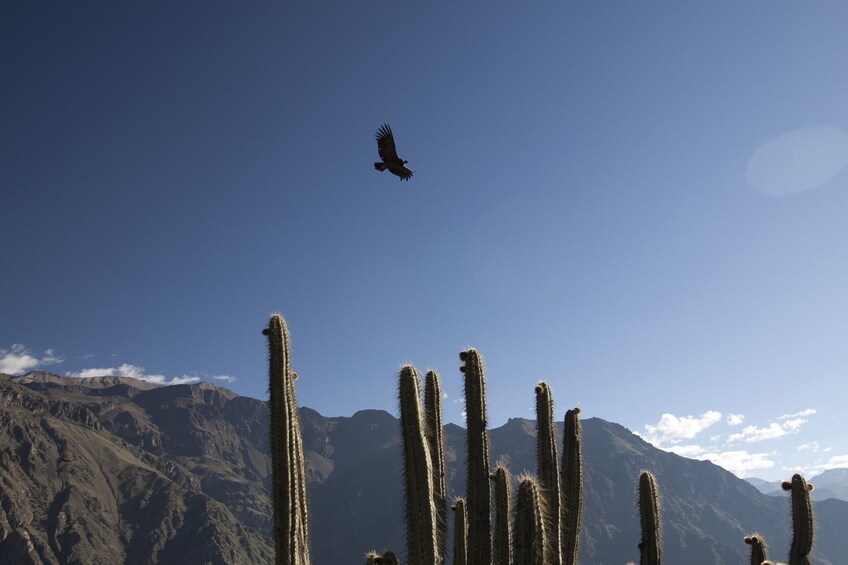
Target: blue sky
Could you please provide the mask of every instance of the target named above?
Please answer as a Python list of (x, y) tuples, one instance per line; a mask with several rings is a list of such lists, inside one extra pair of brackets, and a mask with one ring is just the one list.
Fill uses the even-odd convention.
[[(551, 382), (559, 413), (570, 407), (625, 425), (663, 448), (718, 462), (738, 474), (775, 478), (848, 464), (846, 397), (848, 314), (848, 46), (844, 39), (848, 8), (844, 2), (753, 1), (720, 4), (656, 2), (411, 7), (383, 2), (327, 3), (321, 7), (285, 3), (180, 5), (17, 2), (0, 6), (0, 321), (0, 369), (14, 374), (37, 368), (73, 375), (117, 372), (171, 383), (203, 378), (256, 398), (266, 397), (266, 344), (260, 331), (271, 312), (283, 312), (291, 331), (300, 402), (332, 417), (374, 407), (396, 412), (395, 376), (403, 362), (441, 371), (447, 421), (463, 422), (458, 351), (476, 346), (487, 360), (490, 425), (533, 414), (533, 387), (540, 378)], [(383, 122), (392, 125), (400, 153), (416, 172), (409, 184), (375, 170), (375, 132)]]

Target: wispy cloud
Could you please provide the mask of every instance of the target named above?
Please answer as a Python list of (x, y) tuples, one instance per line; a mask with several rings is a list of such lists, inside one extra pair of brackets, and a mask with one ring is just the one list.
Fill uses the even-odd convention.
[(139, 366), (128, 364), (123, 364), (117, 367), (103, 368), (90, 368), (75, 372), (68, 372), (66, 376), (77, 378), (85, 378), (101, 376), (114, 376), (129, 377), (148, 382), (165, 385), (182, 384), (188, 384), (200, 381), (200, 377), (189, 375), (185, 375), (174, 377), (168, 380), (166, 376), (159, 374), (147, 374), (144, 368)]
[(827, 453), (833, 451), (833, 447), (821, 447), (818, 441), (814, 441), (806, 443), (800, 445), (795, 448), (799, 451), (810, 451), (814, 453)]
[(60, 363), (64, 361), (62, 357), (57, 355), (52, 349), (47, 349), (41, 357), (34, 355), (32, 351), (22, 344), (13, 344), (9, 350), (0, 348), (0, 373), (12, 375), (19, 375), (40, 367)]
[(710, 410), (697, 417), (693, 415), (678, 417), (669, 413), (664, 413), (656, 425), (646, 424), (644, 438), (651, 443), (658, 446), (670, 443), (675, 444), (685, 439), (691, 439), (721, 420), (721, 412)]
[(215, 380), (221, 381), (229, 383), (235, 382), (236, 378), (231, 376), (225, 375), (220, 375), (211, 377)]
[(733, 443), (739, 441), (750, 443), (758, 442), (782, 437), (789, 434), (797, 433), (808, 420), (804, 416), (815, 414), (816, 410), (812, 409), (808, 409), (801, 412), (781, 416), (778, 418), (779, 422), (772, 422), (768, 425), (764, 427), (760, 427), (752, 425), (744, 428), (739, 433), (731, 434), (728, 438), (727, 443)]
[(816, 409), (809, 408), (795, 413), (789, 414), (780, 415), (777, 419), (780, 420), (795, 419), (802, 418), (813, 415), (817, 413)]

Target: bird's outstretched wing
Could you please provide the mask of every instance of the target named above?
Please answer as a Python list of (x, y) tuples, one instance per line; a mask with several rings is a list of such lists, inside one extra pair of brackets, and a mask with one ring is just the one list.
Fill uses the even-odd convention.
[(399, 160), (387, 165), (387, 169), (392, 173), (397, 176), (402, 180), (408, 180), (414, 175), (414, 171), (408, 168), (402, 161)]
[(376, 136), (379, 155), (383, 161), (388, 162), (399, 160), (397, 153), (392, 131), (388, 124), (383, 124), (379, 129)]

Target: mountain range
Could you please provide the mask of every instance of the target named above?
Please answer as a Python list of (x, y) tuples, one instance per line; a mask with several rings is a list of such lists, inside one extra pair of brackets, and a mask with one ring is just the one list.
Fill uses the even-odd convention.
[[(827, 470), (817, 475), (813, 476), (810, 480), (815, 486), (811, 494), (812, 499), (818, 501), (833, 498), (845, 501), (848, 501), (848, 469), (844, 468), (836, 468)], [(762, 493), (773, 496), (780, 496), (784, 494), (781, 485), (782, 481), (769, 481), (757, 478), (747, 478), (746, 480), (756, 487)]]
[[(242, 396), (208, 383), (162, 386), (124, 377), (67, 378), (40, 371), (17, 377), (0, 374), (0, 562), (27, 564), (273, 563), (267, 402)], [(585, 516), (580, 550), (582, 563), (621, 565), (638, 559), (640, 528), (636, 505), (636, 477), (645, 468), (657, 476), (661, 499), (664, 555), (667, 563), (707, 564), (748, 562), (744, 535), (758, 531), (768, 540), (773, 558), (785, 561), (791, 537), (789, 499), (762, 494), (757, 488), (710, 462), (693, 460), (656, 449), (620, 425), (597, 418), (583, 419)], [(314, 564), (362, 564), (365, 551), (391, 549), (403, 555), (402, 459), (397, 418), (383, 410), (363, 410), (350, 417), (326, 417), (304, 406), (300, 411), (309, 482), (310, 536)], [(516, 418), (490, 431), (491, 461), (504, 461), (514, 474), (535, 470), (535, 421)], [(824, 565), (845, 562), (837, 556), (848, 553), (848, 502), (831, 498), (814, 503), (817, 529), (813, 560)], [(448, 423), (444, 428), (450, 497), (465, 492), (465, 429)]]

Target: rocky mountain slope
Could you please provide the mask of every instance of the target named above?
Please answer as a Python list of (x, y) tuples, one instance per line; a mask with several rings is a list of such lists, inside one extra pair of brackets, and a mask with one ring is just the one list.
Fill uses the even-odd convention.
[[(19, 377), (0, 376), (0, 563), (272, 563), (270, 531), (268, 420), (266, 402), (240, 396), (210, 384), (158, 386), (126, 378), (69, 379), (41, 372)], [(659, 451), (617, 424), (594, 418), (583, 421), (586, 476), (585, 531), (581, 542), (582, 563), (621, 564), (638, 558), (639, 523), (636, 511), (635, 479), (641, 469), (651, 469), (658, 478), (662, 499), (665, 556), (668, 563), (743, 563), (747, 558), (742, 536), (756, 530), (765, 535), (776, 558), (785, 559), (790, 539), (788, 499), (762, 495), (756, 488), (715, 465)], [(403, 553), (402, 472), (397, 418), (381, 410), (364, 410), (350, 417), (327, 418), (305, 407), (301, 414), (308, 467), (313, 559), (319, 565), (358, 564), (366, 550), (390, 548)], [(535, 469), (535, 422), (516, 418), (490, 432), (492, 460), (504, 459), (514, 473)], [(815, 503), (818, 524), (815, 563), (838, 563), (848, 547), (843, 531), (848, 523), (848, 503), (832, 499)], [(450, 493), (464, 493), (464, 429), (450, 424), (445, 429)]]

